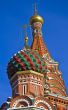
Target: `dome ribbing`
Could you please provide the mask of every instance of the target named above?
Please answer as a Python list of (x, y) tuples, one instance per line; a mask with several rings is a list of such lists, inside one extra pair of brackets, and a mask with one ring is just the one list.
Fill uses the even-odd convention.
[(14, 54), (13, 58), (11, 58), (9, 63), (8, 64), (8, 70), (7, 68), (8, 73), (8, 77), (11, 78), (14, 74), (15, 73), (19, 71), (33, 70), (34, 71), (41, 73), (45, 73), (46, 71), (45, 67), (45, 63), (39, 54), (35, 51), (22, 51), (18, 52), (15, 56)]

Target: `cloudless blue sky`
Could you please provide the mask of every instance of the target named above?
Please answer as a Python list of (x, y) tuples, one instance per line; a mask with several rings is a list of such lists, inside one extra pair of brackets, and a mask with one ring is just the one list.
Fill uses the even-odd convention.
[[(11, 90), (10, 83), (8, 79), (6, 69), (7, 71), (7, 66), (8, 62), (13, 55), (18, 51), (23, 48), (24, 42), (24, 37), (23, 28), (22, 28), (24, 24), (29, 24), (29, 20), (33, 13), (33, 5), (35, 1), (37, 2), (38, 8), (38, 13), (44, 18), (43, 33), (43, 38), (46, 43), (48, 49), (51, 55), (54, 60), (59, 62), (59, 68), (62, 72), (62, 76), (64, 80), (65, 84), (65, 85), (68, 91), (68, 0), (4, 0), (0, 0), (0, 105), (7, 100), (8, 97), (12, 95)], [(32, 42), (32, 38), (30, 26), (28, 29), (29, 44), (30, 46)]]

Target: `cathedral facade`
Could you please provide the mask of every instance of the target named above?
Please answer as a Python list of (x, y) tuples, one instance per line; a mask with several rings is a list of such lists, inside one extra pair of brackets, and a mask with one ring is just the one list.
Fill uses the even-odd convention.
[(58, 62), (55, 62), (52, 58), (47, 48), (45, 43), (44, 42), (42, 34), (42, 27), (44, 22), (43, 18), (39, 15), (38, 15), (36, 7), (35, 8), (34, 14), (30, 19), (30, 24), (32, 29), (32, 33), (33, 39), (31, 47), (28, 46), (28, 38), (26, 34), (25, 39), (25, 41), (24, 48), (21, 50), (16, 53), (18, 54), (14, 54), (12, 58), (10, 60), (8, 64), (7, 70), (9, 81), (10, 79), (10, 83), (12, 90), (12, 98), (10, 97), (8, 97), (6, 102), (2, 104), (1, 109), (2, 110), (67, 110), (68, 100), (68, 99), (64, 83), (61, 72), (60, 71), (58, 68)]

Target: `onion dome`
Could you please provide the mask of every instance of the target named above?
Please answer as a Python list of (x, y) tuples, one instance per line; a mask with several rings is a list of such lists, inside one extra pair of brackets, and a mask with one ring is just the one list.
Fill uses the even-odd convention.
[(42, 17), (38, 15), (35, 15), (31, 17), (30, 20), (30, 25), (31, 25), (35, 22), (40, 22), (42, 25), (44, 21)]
[(36, 3), (34, 5), (34, 14), (30, 19), (30, 25), (31, 25), (35, 22), (40, 22), (42, 25), (44, 21), (42, 17), (37, 14), (37, 10)]
[(35, 51), (29, 51), (31, 50), (24, 51), (26, 50), (22, 50), (16, 54), (11, 58), (9, 63), (8, 64), (7, 72), (8, 74), (9, 80), (16, 72), (21, 71), (31, 70), (41, 73), (46, 73), (45, 64), (45, 62), (44, 62), (42, 57)]

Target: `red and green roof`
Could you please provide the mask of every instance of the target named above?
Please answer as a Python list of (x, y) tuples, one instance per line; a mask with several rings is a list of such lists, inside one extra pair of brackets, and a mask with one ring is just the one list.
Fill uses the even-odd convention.
[(46, 72), (45, 65), (46, 67), (45, 63), (39, 54), (35, 51), (22, 51), (18, 52), (15, 56), (14, 54), (13, 58), (11, 58), (9, 64), (8, 63), (8, 67), (7, 71), (8, 69), (8, 75), (10, 79), (14, 74), (15, 73), (19, 71), (33, 70), (34, 71), (41, 73), (45, 73)]

